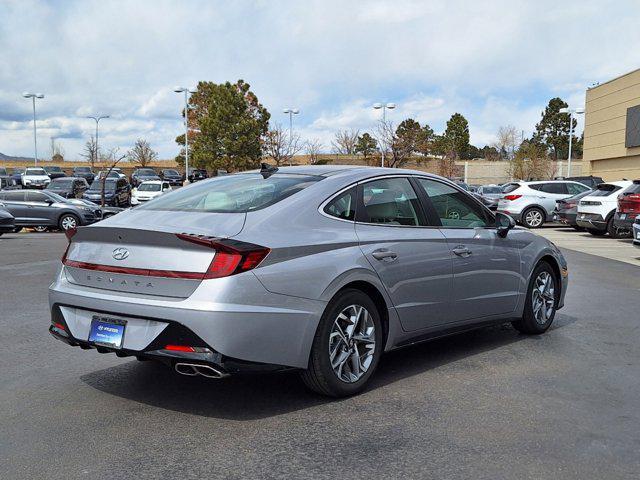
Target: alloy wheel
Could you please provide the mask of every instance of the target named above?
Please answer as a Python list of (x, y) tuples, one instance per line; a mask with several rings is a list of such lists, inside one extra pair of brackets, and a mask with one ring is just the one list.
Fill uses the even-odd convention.
[(532, 227), (536, 227), (540, 226), (543, 222), (543, 217), (540, 211), (536, 210), (531, 210), (526, 213), (525, 217), (525, 221), (528, 226)]
[(375, 349), (375, 324), (370, 314), (366, 308), (360, 305), (350, 305), (342, 310), (335, 320), (329, 335), (329, 355), (330, 363), (337, 377), (342, 381), (348, 383), (356, 382), (366, 373), (373, 361)]
[(537, 323), (544, 325), (551, 317), (555, 308), (555, 289), (554, 280), (551, 274), (547, 271), (543, 271), (536, 277), (532, 293), (532, 306), (534, 317)]

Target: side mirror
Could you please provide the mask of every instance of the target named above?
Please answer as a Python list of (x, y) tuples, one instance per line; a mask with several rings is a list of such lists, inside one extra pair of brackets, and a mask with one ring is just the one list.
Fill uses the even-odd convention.
[(497, 211), (496, 216), (496, 222), (497, 234), (502, 238), (506, 237), (507, 233), (517, 225), (514, 219), (508, 215)]

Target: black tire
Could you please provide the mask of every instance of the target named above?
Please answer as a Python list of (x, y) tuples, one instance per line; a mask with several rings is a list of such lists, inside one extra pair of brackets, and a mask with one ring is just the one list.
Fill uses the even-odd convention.
[(15, 227), (13, 231), (13, 233), (18, 233), (22, 231), (23, 229), (23, 227)]
[(606, 230), (602, 230), (592, 229), (587, 228), (587, 232), (595, 236), (603, 236), (607, 234), (607, 232)]
[(120, 200), (117, 196), (114, 201), (114, 207), (119, 208), (120, 208)]
[(43, 233), (48, 231), (49, 227), (45, 226), (35, 226), (37, 227), (33, 227), (33, 230), (39, 233)]
[[(561, 287), (560, 282), (551, 266), (546, 262), (542, 260), (535, 268), (531, 277), (527, 291), (523, 315), (521, 319), (512, 322), (513, 327), (521, 333), (530, 334), (540, 334), (545, 332), (551, 325), (555, 317)], [(533, 307), (533, 292), (536, 280), (544, 271), (549, 275), (553, 282), (554, 289), (553, 302), (553, 307), (552, 312), (543, 324), (536, 319)]]
[(65, 231), (70, 228), (68, 222), (67, 224), (67, 220), (71, 220), (76, 223), (75, 224), (76, 229), (79, 225), (80, 227), (80, 221), (79, 219), (76, 215), (68, 213), (67, 214), (63, 214), (60, 218), (58, 224), (59, 229), (63, 231)]
[(607, 222), (606, 230), (606, 234), (607, 232), (611, 238), (619, 238), (618, 230), (617, 229), (614, 224), (614, 216), (611, 216)]
[[(544, 223), (546, 219), (546, 214), (541, 208), (535, 207), (531, 207), (522, 212), (521, 222), (524, 226), (531, 229), (536, 228), (540, 228)], [(535, 216), (537, 219), (536, 213), (538, 214), (540, 219), (539, 223), (533, 221), (533, 218), (527, 218), (530, 216)]]
[[(384, 347), (383, 342), (382, 324), (379, 313), (375, 304), (370, 297), (360, 290), (352, 289), (347, 289), (338, 293), (328, 304), (322, 316), (315, 335), (310, 355), (309, 368), (300, 373), (301, 378), (307, 388), (319, 394), (334, 397), (344, 397), (356, 394), (363, 390), (376, 369)], [(362, 306), (367, 310), (375, 328), (374, 336), (375, 344), (373, 359), (367, 370), (357, 381), (349, 383), (340, 379), (332, 367), (329, 355), (329, 338), (335, 321), (340, 313), (351, 305)]]

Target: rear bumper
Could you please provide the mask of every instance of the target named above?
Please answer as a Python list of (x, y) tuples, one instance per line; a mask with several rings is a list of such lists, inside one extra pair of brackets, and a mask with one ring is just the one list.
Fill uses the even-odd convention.
[(213, 350), (223, 356), (241, 361), (306, 369), (314, 335), (326, 302), (269, 293), (251, 272), (224, 278), (203, 281), (189, 297), (184, 299), (119, 292), (71, 284), (62, 268), (49, 290), (49, 299), (52, 315), (60, 308), (71, 337), (78, 345), (87, 344), (92, 315), (97, 311), (102, 315), (126, 320), (128, 324), (122, 351), (133, 355), (148, 354), (148, 350), (155, 340), (168, 325), (177, 324), (187, 328)]
[(567, 225), (576, 226), (577, 224), (576, 220), (577, 216), (577, 214), (576, 213), (572, 213), (556, 212), (554, 215), (554, 219), (559, 222)]
[(576, 221), (577, 225), (588, 229), (605, 230), (607, 226), (607, 221), (600, 214), (588, 213), (578, 213)]
[(637, 214), (626, 214), (616, 213), (614, 217), (614, 225), (617, 229), (631, 231)]

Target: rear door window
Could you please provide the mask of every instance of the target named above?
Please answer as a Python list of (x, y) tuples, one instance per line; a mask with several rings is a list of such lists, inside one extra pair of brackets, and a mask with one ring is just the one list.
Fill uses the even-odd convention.
[(554, 194), (567, 194), (567, 188), (565, 183), (560, 182), (546, 183), (540, 185), (540, 191), (547, 193)]
[(509, 183), (503, 187), (502, 193), (506, 194), (510, 193), (514, 191), (520, 187), (520, 184), (516, 183)]
[(591, 189), (587, 186), (583, 184), (575, 183), (566, 183), (567, 190), (570, 195), (576, 195), (590, 190)]
[(5, 192), (0, 194), (0, 199), (1, 199), (8, 202), (20, 202), (25, 201), (26, 192), (20, 191), (11, 191), (9, 192)]
[(381, 224), (393, 226), (425, 226), (426, 224), (418, 198), (408, 178), (402, 177), (395, 177), (370, 181), (362, 185), (360, 189), (362, 212), (358, 211), (358, 220), (366, 223)]

